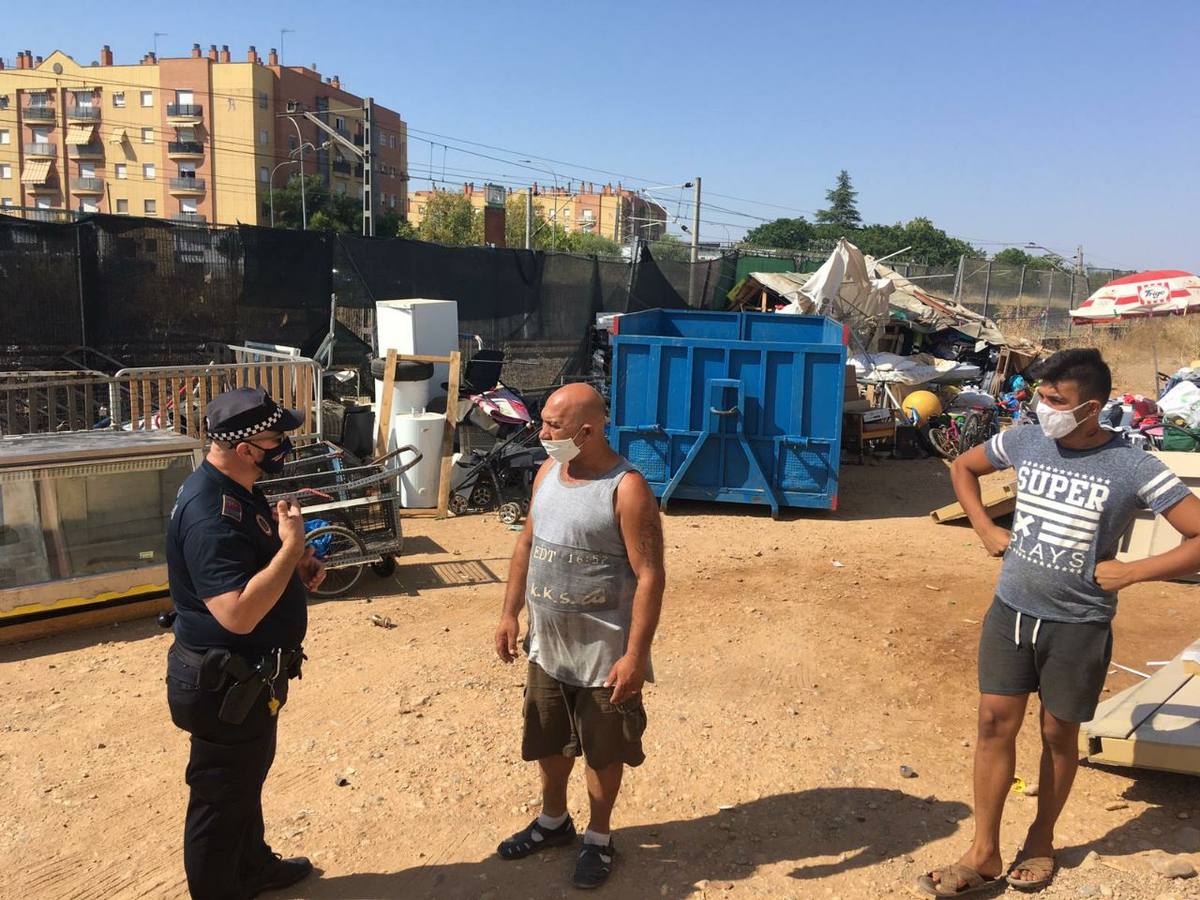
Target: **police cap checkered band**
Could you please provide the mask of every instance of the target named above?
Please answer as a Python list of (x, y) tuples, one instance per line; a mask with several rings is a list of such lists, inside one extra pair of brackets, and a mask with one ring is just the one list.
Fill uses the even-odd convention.
[[(283, 417), (283, 410), (276, 407), (273, 413), (260, 423), (231, 431), (225, 431), (207, 430), (211, 439), (226, 442), (244, 440), (269, 429)], [(206, 424), (208, 420), (206, 416)]]
[(303, 424), (303, 418), (298, 412), (280, 407), (266, 390), (259, 388), (244, 387), (227, 391), (214, 398), (209, 404), (205, 416), (205, 431), (210, 439), (222, 442), (239, 442), (267, 430), (282, 432), (294, 430)]

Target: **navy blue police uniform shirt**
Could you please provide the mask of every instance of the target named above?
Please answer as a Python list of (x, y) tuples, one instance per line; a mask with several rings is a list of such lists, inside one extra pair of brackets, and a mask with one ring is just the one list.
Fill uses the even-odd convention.
[(278, 602), (248, 635), (239, 635), (225, 629), (207, 608), (204, 599), (244, 588), (251, 578), (266, 567), (282, 546), (269, 502), (258, 488), (250, 492), (206, 461), (187, 478), (180, 491), (167, 530), (166, 552), (170, 592), (177, 614), (173, 630), (177, 641), (189, 649), (226, 648), (245, 655), (260, 654), (276, 648), (299, 649), (307, 631), (307, 594), (299, 575), (294, 573)]

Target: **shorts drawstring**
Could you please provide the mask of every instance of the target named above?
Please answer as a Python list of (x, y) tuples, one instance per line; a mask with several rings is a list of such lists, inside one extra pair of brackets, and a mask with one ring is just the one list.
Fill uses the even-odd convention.
[[(1022, 616), (1021, 612), (1017, 611), (1016, 619), (1014, 629), (1014, 642), (1015, 646), (1020, 647), (1020, 632)], [(1035, 618), (1035, 625), (1032, 633), (1031, 646), (1036, 647), (1037, 640), (1042, 622), (1041, 618)]]

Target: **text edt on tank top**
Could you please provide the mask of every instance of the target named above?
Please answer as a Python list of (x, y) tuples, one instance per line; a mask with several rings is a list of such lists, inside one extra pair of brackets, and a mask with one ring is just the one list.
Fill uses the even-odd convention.
[(1110, 480), (1031, 462), (1022, 462), (1017, 469), (1017, 501), (1011, 535), (1010, 549), (1023, 559), (1052, 570), (1082, 575), (1089, 551), (1095, 542), (1105, 504), (1110, 494)]
[(594, 612), (616, 610), (619, 605), (618, 599), (610, 596), (606, 588), (610, 580), (609, 570), (612, 560), (607, 554), (567, 547), (535, 539), (531, 552), (531, 563), (527, 581), (527, 595), (530, 602), (562, 612)]

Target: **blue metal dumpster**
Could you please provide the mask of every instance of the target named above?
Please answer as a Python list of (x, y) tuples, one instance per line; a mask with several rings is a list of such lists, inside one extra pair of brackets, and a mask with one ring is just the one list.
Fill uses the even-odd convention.
[(825, 317), (657, 309), (619, 317), (613, 339), (610, 443), (642, 472), (664, 508), (674, 498), (766, 504), (777, 518), (781, 507), (836, 508), (846, 350), (845, 328)]

